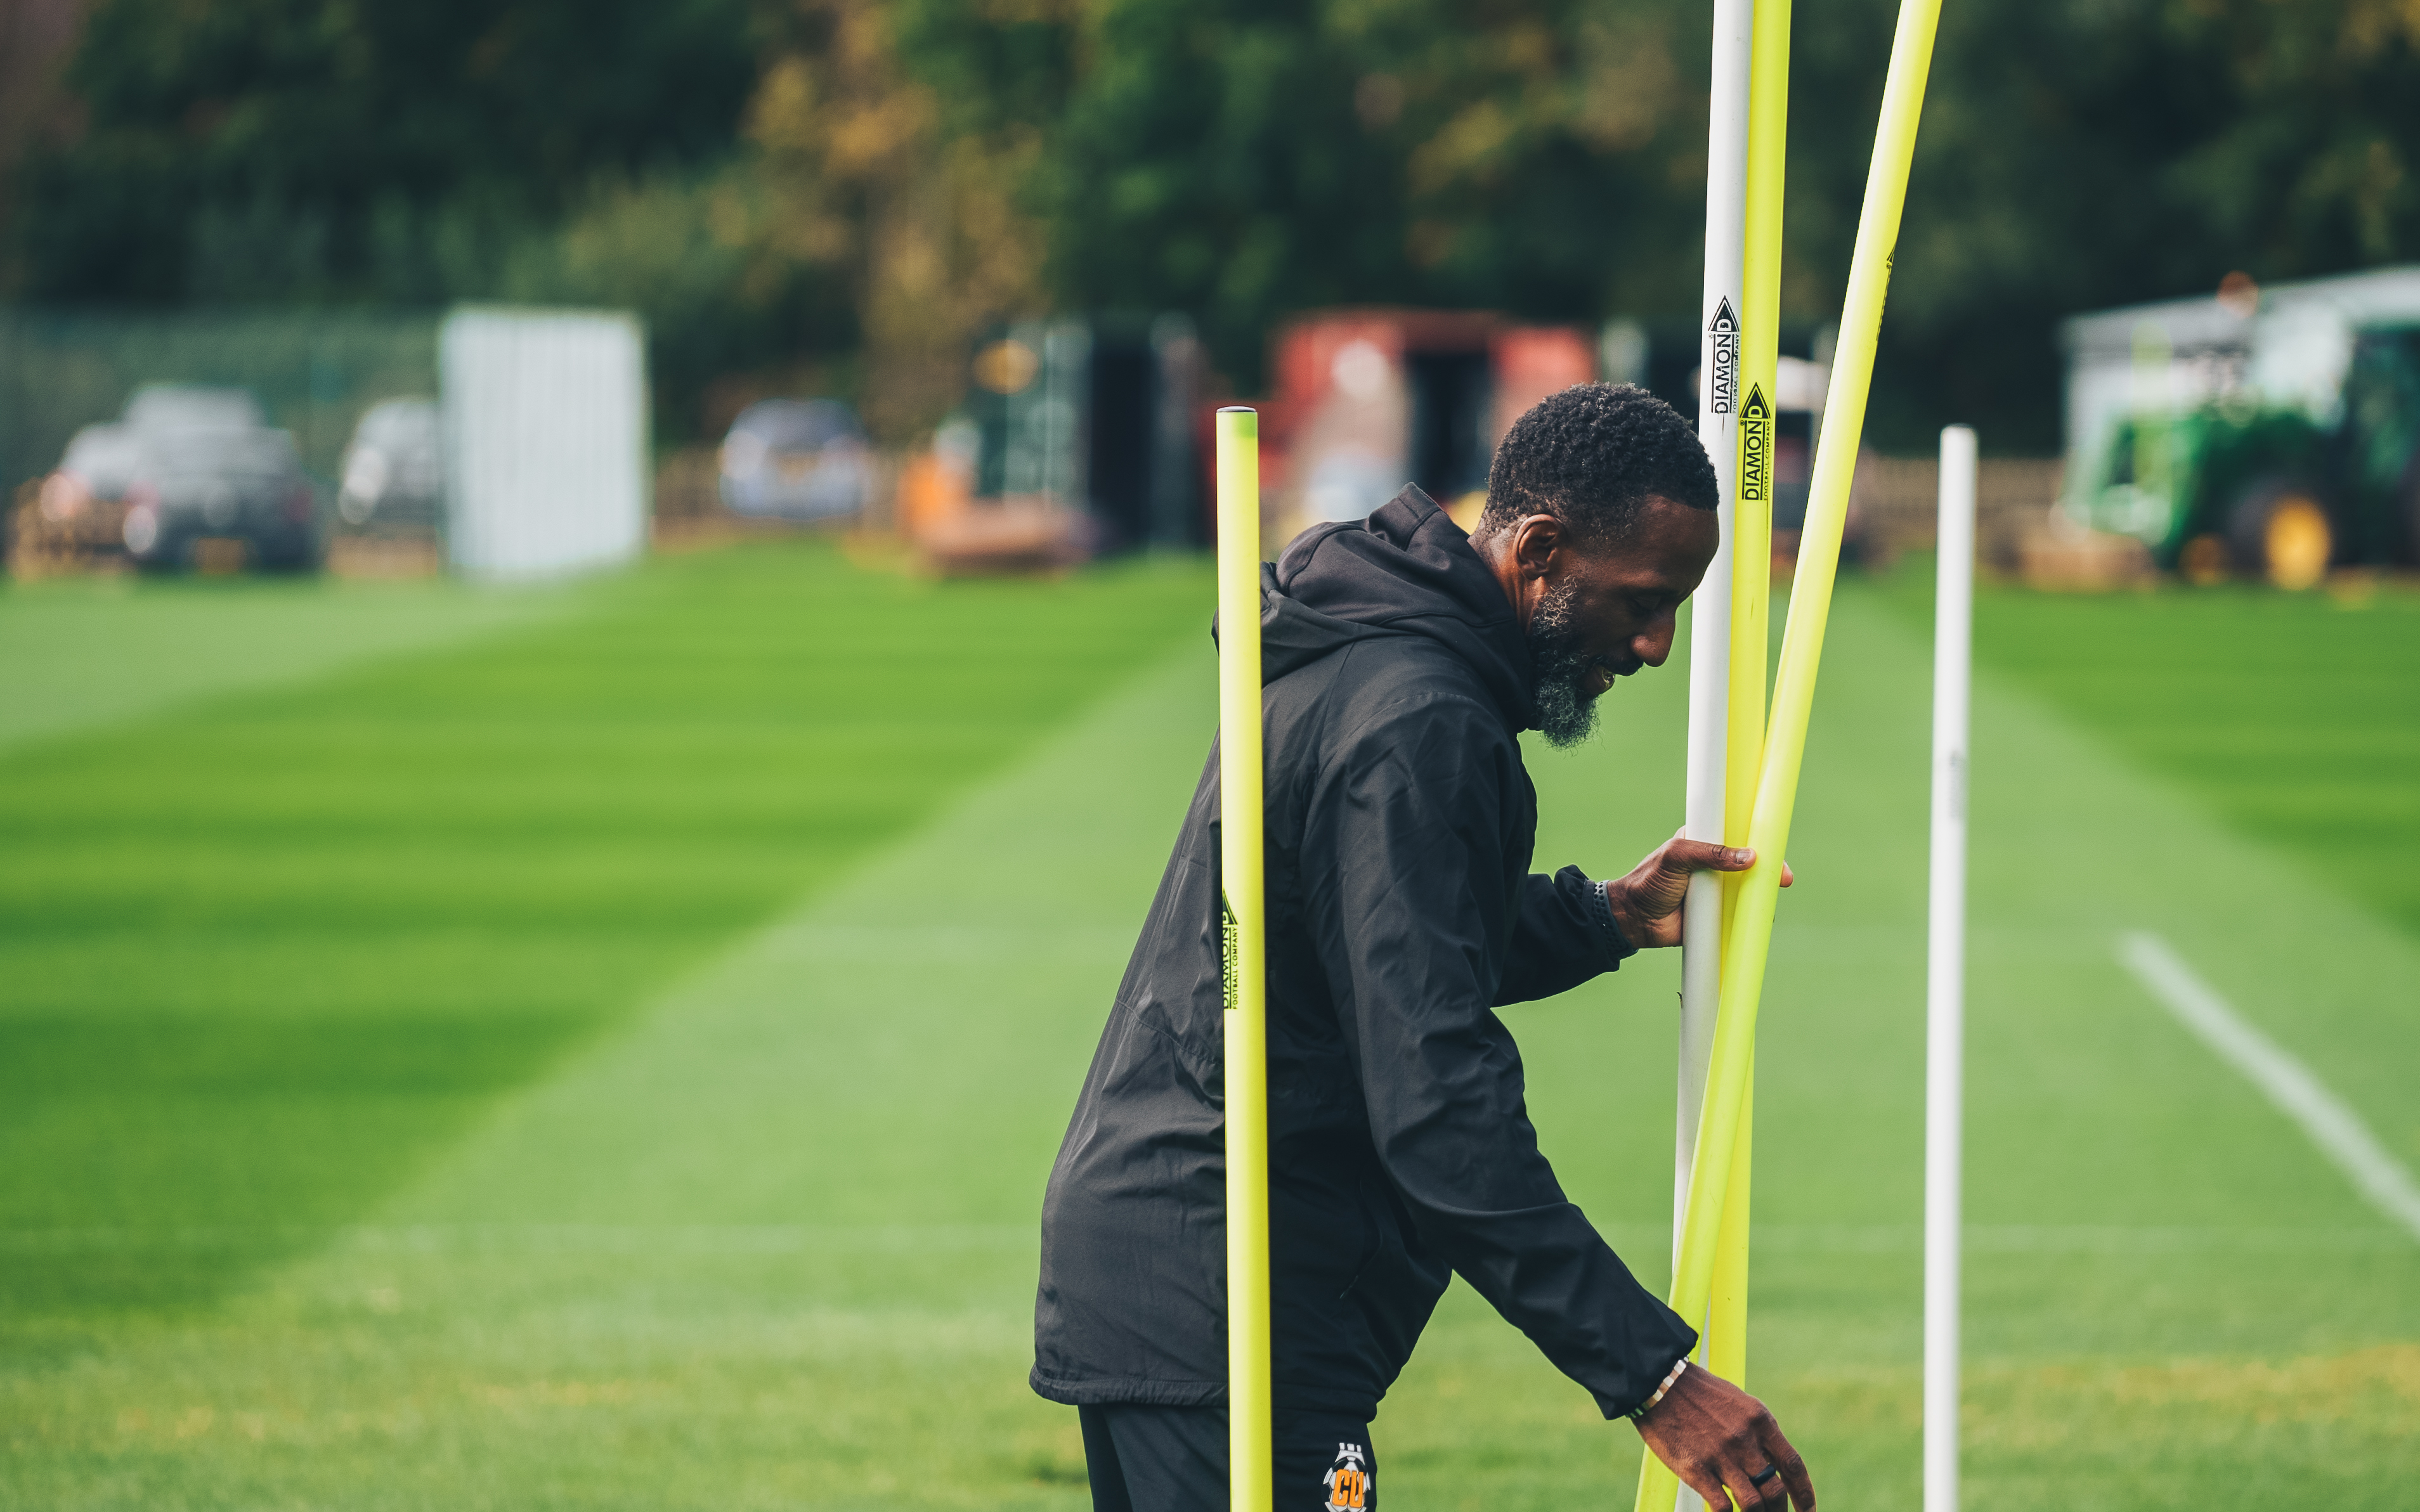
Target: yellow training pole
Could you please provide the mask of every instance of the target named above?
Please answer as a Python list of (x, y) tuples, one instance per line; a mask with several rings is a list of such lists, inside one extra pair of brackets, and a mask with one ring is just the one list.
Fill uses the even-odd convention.
[(1731, 1167), (1718, 1239), (1710, 1303), (1705, 1364), (1714, 1373), (1744, 1388), (1746, 1383), (1746, 1325), (1754, 1090), (1754, 1054), (1751, 1048), (1747, 1079), (1742, 1097)]
[(1791, 0), (1757, 0), (1751, 57), (1742, 315), (1742, 407), (1732, 571), (1729, 743), (1726, 792), (1725, 843), (1745, 845), (1761, 762), (1766, 716), (1776, 406), (1792, 10)]
[(1754, 1030), (1805, 741), (1892, 256), (1898, 235), (1941, 0), (1902, 0), (1855, 245), (1768, 730), (1748, 838), (1759, 856), (1740, 886), (1722, 972), (1723, 986), (1693, 1187), (1671, 1304), (1685, 1318), (1702, 1315), (1713, 1287), (1717, 1237), (1752, 1065)]
[(1224, 1030), (1224, 1091), (1231, 1506), (1237, 1512), (1270, 1512), (1273, 1491), (1264, 952), (1260, 501), (1256, 410), (1230, 407), (1218, 411), (1216, 436)]

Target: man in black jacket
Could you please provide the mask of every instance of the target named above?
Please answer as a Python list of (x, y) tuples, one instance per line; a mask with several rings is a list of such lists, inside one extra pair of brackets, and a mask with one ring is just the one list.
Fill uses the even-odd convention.
[[(1475, 537), (1412, 486), (1361, 522), (1315, 527), (1263, 571), (1263, 609), (1273, 1375), (1278, 1512), (1374, 1507), (1375, 1459), (1367, 1427), (1450, 1280), (1459, 1273), (1612, 1416), (1632, 1415), (1648, 1445), (1714, 1505), (1814, 1507), (1804, 1467), (1761, 1403), (1686, 1361), (1694, 1331), (1639, 1285), (1558, 1184), (1525, 1111), (1522, 1061), (1497, 1008), (1559, 993), (1614, 967), (1637, 948), (1676, 944), (1688, 874), (1750, 866), (1753, 854), (1675, 839), (1619, 881), (1529, 873), (1536, 813), (1516, 735), (1532, 727), (1559, 746), (1583, 739), (1614, 680), (1667, 659), (1680, 606), (1716, 549), (1715, 477), (1694, 434), (1671, 409), (1634, 387), (1579, 386), (1526, 413), (1500, 445)], [(1213, 1509), (1227, 1505), (1218, 755), (1213, 749), (1116, 999), (1046, 1194), (1032, 1388), (1079, 1409), (1096, 1510)]]

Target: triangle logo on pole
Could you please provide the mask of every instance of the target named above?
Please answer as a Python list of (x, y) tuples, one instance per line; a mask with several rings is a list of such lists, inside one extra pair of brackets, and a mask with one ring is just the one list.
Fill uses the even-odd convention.
[(1739, 370), (1739, 322), (1728, 298), (1721, 300), (1707, 328), (1707, 387), (1706, 403), (1711, 414), (1727, 415), (1736, 411)]
[(1751, 386), (1741, 413), (1739, 497), (1745, 503), (1770, 504), (1773, 415), (1761, 386)]

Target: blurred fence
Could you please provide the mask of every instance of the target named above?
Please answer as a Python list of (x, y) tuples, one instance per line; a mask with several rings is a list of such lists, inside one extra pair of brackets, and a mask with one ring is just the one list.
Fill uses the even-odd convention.
[[(1937, 526), (1939, 467), (1937, 457), (1899, 458), (1866, 453), (1857, 461), (1852, 505), (1861, 530), (1891, 550), (1933, 548)], [(2020, 540), (2041, 528), (2057, 499), (2062, 465), (2058, 459), (1988, 458), (1979, 463), (1977, 500), (1978, 549), (1986, 563), (2012, 562)]]
[(437, 394), (439, 318), (437, 312), (147, 312), (19, 308), (0, 310), (0, 481), (8, 490), (54, 468), (77, 428), (118, 418), (132, 392), (145, 383), (202, 384), (245, 388), (258, 399), (271, 425), (291, 431), (305, 467), (322, 485), (334, 482), (348, 438), (364, 411), (381, 399)]

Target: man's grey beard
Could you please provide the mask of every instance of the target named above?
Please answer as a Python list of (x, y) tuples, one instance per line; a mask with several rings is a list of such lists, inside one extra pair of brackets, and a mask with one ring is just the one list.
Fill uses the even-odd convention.
[(1562, 749), (1583, 742), (1594, 733), (1598, 716), (1595, 699), (1586, 689), (1600, 669), (1597, 660), (1579, 652), (1574, 609), (1576, 591), (1570, 582), (1548, 588), (1536, 609), (1526, 636), (1532, 661), (1532, 693), (1540, 731), (1550, 745)]

